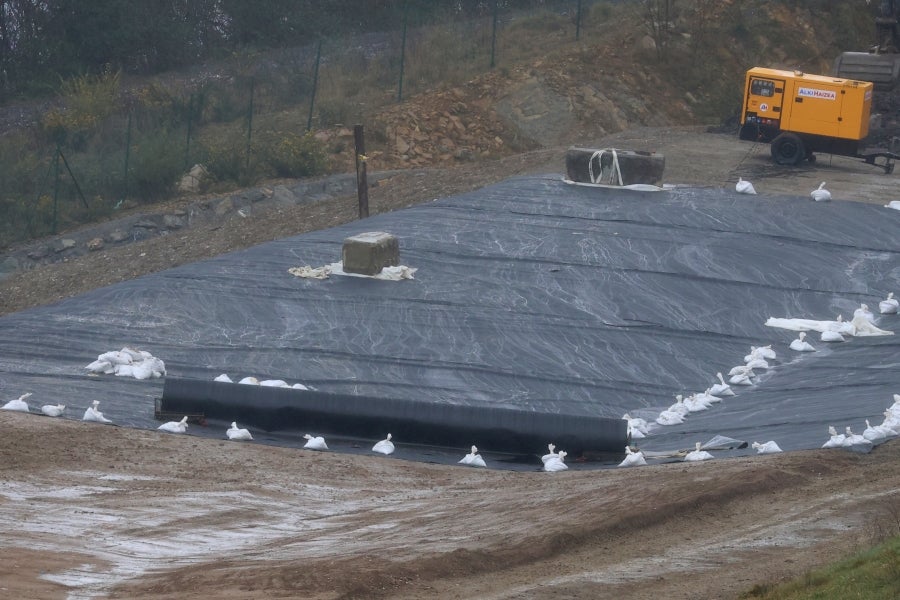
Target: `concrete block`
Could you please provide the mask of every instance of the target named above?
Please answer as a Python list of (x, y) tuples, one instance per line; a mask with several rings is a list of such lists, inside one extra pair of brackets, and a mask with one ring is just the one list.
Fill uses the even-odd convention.
[(344, 272), (368, 275), (378, 275), (385, 266), (399, 266), (399, 246), (397, 238), (391, 234), (383, 232), (365, 232), (345, 239), (342, 248), (342, 263)]

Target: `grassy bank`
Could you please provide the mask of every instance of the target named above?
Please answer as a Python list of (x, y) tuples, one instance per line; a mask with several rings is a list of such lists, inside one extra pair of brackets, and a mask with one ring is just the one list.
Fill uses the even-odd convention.
[(850, 599), (869, 600), (894, 600), (900, 597), (900, 536), (896, 536), (875, 547), (858, 553), (846, 559), (819, 570), (813, 571), (796, 580), (782, 584), (759, 584), (740, 597), (746, 600), (846, 600)]

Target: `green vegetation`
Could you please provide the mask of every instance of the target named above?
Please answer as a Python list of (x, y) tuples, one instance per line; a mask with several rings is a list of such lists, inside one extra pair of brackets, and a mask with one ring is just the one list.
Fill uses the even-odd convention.
[(315, 175), (324, 171), (326, 163), (326, 156), (323, 148), (315, 139), (311, 133), (300, 135), (288, 133), (283, 136), (278, 136), (269, 143), (264, 145), (267, 150), (266, 163), (272, 166), (275, 175), (279, 177), (298, 178)]
[(873, 548), (862, 552), (826, 568), (814, 571), (799, 579), (780, 585), (758, 585), (740, 597), (746, 600), (843, 600), (849, 599), (872, 600), (892, 600), (900, 597), (900, 536), (897, 536)]
[(97, 75), (84, 75), (61, 81), (59, 96), (65, 108), (52, 108), (43, 115), (40, 125), (46, 138), (50, 141), (61, 144), (68, 144), (74, 148), (83, 148), (104, 120), (117, 111), (119, 103), (118, 97), (120, 86), (120, 73), (107, 71)]
[(900, 496), (892, 494), (873, 507), (873, 518), (862, 534), (875, 545), (829, 566), (810, 572), (796, 580), (782, 584), (766, 583), (757, 585), (740, 597), (745, 600), (844, 600), (848, 598), (864, 600), (890, 600), (900, 597)]

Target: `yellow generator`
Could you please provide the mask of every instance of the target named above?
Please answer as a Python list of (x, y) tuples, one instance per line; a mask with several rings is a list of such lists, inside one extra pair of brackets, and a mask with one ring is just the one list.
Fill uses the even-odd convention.
[(873, 83), (784, 70), (756, 67), (747, 71), (741, 117), (740, 139), (770, 143), (772, 157), (777, 164), (796, 165), (804, 160), (815, 161), (815, 152), (862, 158), (870, 164), (875, 164), (875, 158), (884, 157), (886, 162), (880, 165), (889, 174), (893, 167), (891, 160), (899, 157), (890, 152), (877, 151), (865, 154), (861, 153), (861, 144), (868, 134), (873, 92)]

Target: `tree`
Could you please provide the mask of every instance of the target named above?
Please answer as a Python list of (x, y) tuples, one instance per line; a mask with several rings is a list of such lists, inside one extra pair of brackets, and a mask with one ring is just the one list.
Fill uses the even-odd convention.
[(672, 36), (673, 22), (676, 16), (675, 0), (644, 0), (642, 18), (648, 33), (654, 41), (658, 60), (665, 63), (668, 58), (668, 46)]
[(46, 31), (51, 14), (48, 3), (40, 3), (35, 0), (4, 0), (0, 5), (0, 13), (2, 20), (0, 27), (0, 44), (2, 55), (0, 59), (0, 70), (2, 77), (4, 99), (10, 94), (15, 93), (24, 80), (41, 79), (55, 44), (54, 40), (46, 39)]
[[(203, 56), (210, 48), (210, 31), (217, 21), (219, 1), (215, 0), (94, 0), (87, 2), (80, 0), (55, 0), (52, 16), (53, 31), (62, 42), (64, 54), (58, 57), (58, 65), (65, 65), (68, 56), (82, 68), (91, 71), (110, 64), (128, 72), (151, 73), (185, 64)], [(66, 71), (79, 70), (70, 66)]]

